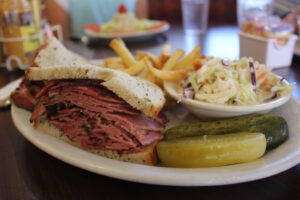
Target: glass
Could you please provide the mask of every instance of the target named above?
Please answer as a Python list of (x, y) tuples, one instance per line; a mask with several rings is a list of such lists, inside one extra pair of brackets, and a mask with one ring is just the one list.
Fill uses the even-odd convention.
[(243, 21), (247, 19), (252, 19), (256, 17), (256, 16), (260, 16), (264, 15), (267, 16), (272, 14), (273, 10), (273, 0), (237, 0), (237, 8), (238, 24), (241, 29), (242, 23)]
[(206, 33), (208, 17), (209, 0), (181, 0), (182, 12), (183, 22), (184, 32), (188, 34), (195, 34), (197, 35)]

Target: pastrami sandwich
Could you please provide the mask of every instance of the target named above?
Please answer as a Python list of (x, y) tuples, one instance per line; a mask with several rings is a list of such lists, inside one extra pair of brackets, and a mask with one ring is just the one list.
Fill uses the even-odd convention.
[[(35, 96), (37, 102), (34, 106), (31, 120), (34, 124), (34, 128), (43, 133), (48, 134), (63, 140), (82, 149), (110, 158), (130, 162), (152, 165), (156, 164), (156, 157), (155, 146), (158, 141), (162, 139), (161, 131), (164, 129), (165, 119), (160, 113), (165, 101), (163, 93), (159, 87), (152, 83), (139, 78), (132, 77), (125, 73), (84, 63), (71, 62), (67, 64), (52, 65), (45, 67), (31, 67), (26, 71), (26, 75), (29, 80), (33, 82), (38, 81), (43, 81), (44, 85), (42, 89), (37, 92)], [(42, 49), (37, 57), (39, 57), (45, 49)]]
[[(35, 57), (32, 63), (32, 67), (36, 67), (45, 68), (56, 66), (61, 66), (66, 65), (64, 66), (76, 65), (78, 66), (88, 64), (89, 62), (87, 59), (67, 49), (54, 37), (49, 39), (47, 43), (41, 46), (36, 53)], [(19, 86), (17, 90), (12, 93), (11, 97), (14, 103), (18, 106), (33, 112), (34, 106), (37, 102), (37, 100), (35, 97), (38, 92), (42, 89), (44, 85), (44, 81), (30, 81), (25, 75), (25, 77)]]

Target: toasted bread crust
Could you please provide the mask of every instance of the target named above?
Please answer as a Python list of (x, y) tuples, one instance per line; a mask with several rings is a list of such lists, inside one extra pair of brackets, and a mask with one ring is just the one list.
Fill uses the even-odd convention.
[(41, 49), (38, 53), (34, 61), (35, 67), (31, 67), (26, 70), (26, 75), (29, 80), (49, 80), (72, 79), (94, 79), (103, 81), (102, 85), (113, 92), (133, 107), (141, 111), (146, 115), (152, 117), (156, 116), (160, 111), (165, 103), (164, 93), (157, 85), (141, 78), (133, 77), (123, 72), (94, 65), (89, 64), (88, 60), (67, 49), (55, 38), (51, 38), (48, 42), (45, 48)]
[(48, 80), (71, 79), (90, 79), (103, 80), (102, 85), (113, 92), (133, 107), (141, 111), (146, 115), (152, 117), (156, 116), (160, 111), (165, 103), (165, 99), (163, 91), (159, 87), (153, 83), (138, 77), (133, 77), (123, 72), (115, 70), (97, 66), (89, 64), (78, 66), (56, 66), (44, 68), (37, 68), (33, 67), (26, 70), (26, 74), (29, 80)]
[(54, 65), (78, 65), (85, 64), (89, 63), (89, 60), (65, 48), (62, 43), (60, 43), (55, 37), (48, 39), (46, 46), (39, 51), (33, 62), (33, 66), (37, 67), (41, 67), (45, 68), (46, 67), (50, 67)]
[[(102, 156), (116, 160), (117, 160), (134, 163), (148, 165), (154, 165), (157, 163), (157, 159), (156, 148), (155, 150), (156, 143), (154, 143), (144, 149), (144, 151), (138, 152), (137, 153), (121, 154), (117, 151), (109, 150), (92, 150), (84, 149), (86, 151)], [(69, 140), (67, 136), (55, 126), (50, 124), (47, 120), (43, 120), (39, 121), (37, 120), (34, 125), (34, 128), (40, 132), (45, 134), (50, 135), (66, 142), (79, 148), (83, 149), (81, 145), (79, 143)]]

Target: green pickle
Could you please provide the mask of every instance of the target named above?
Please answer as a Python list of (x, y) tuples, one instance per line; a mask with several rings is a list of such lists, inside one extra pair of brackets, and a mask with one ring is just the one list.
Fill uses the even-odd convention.
[(262, 156), (266, 149), (266, 139), (263, 133), (246, 133), (238, 133), (222, 135), (211, 135), (188, 137), (172, 139), (159, 142), (156, 147), (159, 159), (165, 166), (172, 167), (190, 168), (207, 167), (214, 167), (234, 164), (248, 162), (255, 160)]
[(243, 132), (260, 132), (264, 134), (266, 138), (267, 144), (267, 148), (272, 148), (276, 147), (284, 142), (288, 138), (289, 132), (287, 123), (284, 118), (277, 116), (273, 114), (253, 114), (229, 119), (227, 119), (211, 122), (200, 122), (189, 124), (185, 124), (173, 127), (167, 130), (164, 134), (164, 140), (168, 140), (177, 138), (193, 136), (210, 135), (215, 135), (232, 133)]

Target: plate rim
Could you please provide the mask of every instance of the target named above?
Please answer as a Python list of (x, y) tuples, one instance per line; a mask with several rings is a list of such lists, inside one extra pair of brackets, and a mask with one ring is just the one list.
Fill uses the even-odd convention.
[[(226, 185), (247, 182), (264, 178), (277, 174), (291, 168), (300, 162), (300, 147), (286, 158), (281, 158), (285, 160), (283, 163), (279, 163), (275, 162), (275, 166), (269, 167), (273, 170), (265, 170), (263, 159), (256, 160), (262, 162), (260, 168), (255, 167), (251, 169), (254, 173), (247, 174), (247, 176), (238, 176), (244, 173), (242, 171), (234, 171), (234, 176), (227, 177), (206, 177), (208, 176), (217, 174), (225, 170), (232, 168), (242, 167), (242, 169), (250, 165), (250, 166), (256, 163), (256, 161), (252, 162), (228, 166), (208, 168), (193, 168), (189, 169), (185, 168), (171, 168), (155, 166), (148, 166), (114, 160), (96, 155), (80, 149), (51, 136), (39, 133), (38, 131), (34, 130), (32, 126), (25, 128), (30, 130), (29, 133), (23, 133), (26, 131), (20, 127), (25, 123), (17, 119), (22, 116), (18, 116), (18, 112), (24, 112), (30, 114), (29, 111), (19, 108), (12, 104), (11, 113), (14, 124), (22, 135), (36, 147), (50, 155), (60, 160), (69, 164), (94, 173), (118, 179), (135, 182), (142, 183), (159, 185), (178, 186), (211, 186)], [(73, 153), (76, 153), (77, 157), (69, 156), (64, 152), (60, 152), (60, 146), (69, 150), (71, 149)], [(56, 146), (51, 148), (48, 143), (44, 144), (43, 142), (43, 138), (49, 140), (59, 146), (59, 148)], [(293, 97), (289, 102), (295, 104), (300, 111), (300, 103)], [(42, 137), (42, 141), (33, 137), (37, 134), (38, 138)], [(91, 163), (85, 163), (84, 161), (88, 160), (93, 159)], [(173, 176), (166, 178), (166, 173), (169, 173)], [(280, 147), (277, 148), (272, 151), (278, 151)], [(25, 125), (30, 124), (28, 120)], [(79, 159), (78, 157), (85, 155)], [(94, 165), (97, 164), (101, 163), (101, 165)], [(222, 173), (219, 175), (224, 176)], [(250, 170), (246, 170), (247, 173)]]
[[(118, 37), (120, 37), (124, 39), (138, 38), (148, 36), (154, 35), (165, 32), (165, 31), (169, 30), (171, 26), (170, 23), (169, 23), (165, 21), (166, 23), (164, 26), (159, 29), (152, 31), (148, 31), (132, 33), (120, 34), (112, 34), (96, 33), (92, 31), (86, 30), (84, 30), (85, 34), (90, 37), (94, 38), (103, 39), (112, 39)], [(152, 21), (162, 22), (162, 20), (154, 20)]]

